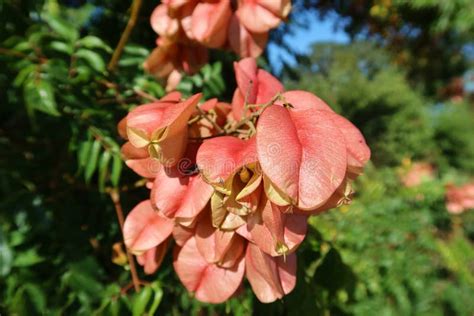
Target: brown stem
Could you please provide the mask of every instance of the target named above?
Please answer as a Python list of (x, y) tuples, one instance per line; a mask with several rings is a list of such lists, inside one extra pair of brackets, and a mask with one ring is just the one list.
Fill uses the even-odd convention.
[(278, 92), (271, 100), (263, 104), (258, 104), (259, 110), (254, 112), (253, 112), (248, 116), (244, 117), (233, 126), (227, 124), (221, 132), (214, 135), (203, 137), (189, 137), (188, 139), (192, 141), (200, 141), (226, 135), (238, 134), (242, 133), (241, 128), (245, 126), (249, 126), (249, 132), (247, 137), (250, 137), (256, 133), (255, 124), (254, 119), (258, 118), (263, 112), (266, 108), (274, 104), (278, 100), (284, 101), (284, 106), (292, 107), (291, 104), (286, 103), (283, 96)]
[(146, 179), (142, 179), (140, 180), (139, 180), (134, 183), (129, 185), (125, 185), (120, 188), (121, 193), (122, 192), (125, 192), (133, 190), (138, 188), (143, 187), (145, 186), (148, 180)]
[(45, 59), (47, 58), (35, 56), (30, 56), (21, 52), (14, 50), (0, 47), (0, 55), (4, 55), (27, 59), (33, 61), (33, 62), (38, 61), (41, 63), (45, 63), (49, 60)]
[[(123, 296), (124, 295), (133, 287), (134, 287), (134, 285), (133, 283), (129, 283), (131, 284), (128, 284), (124, 287), (123, 287), (120, 292)], [(149, 285), (150, 283), (151, 282), (147, 282), (145, 281), (139, 280), (139, 284), (145, 286)]]
[(239, 121), (234, 127), (226, 131), (228, 135), (237, 132), (237, 130), (244, 126), (249, 124), (252, 120), (260, 116), (267, 107), (274, 104), (274, 102), (282, 97), (280, 93), (277, 93), (271, 100), (266, 103), (259, 105), (259, 110), (255, 112), (253, 112), (248, 116)]
[(125, 106), (127, 105), (125, 101), (120, 92), (120, 88), (118, 84), (110, 81), (105, 80), (101, 80), (98, 82), (102, 84), (108, 89), (112, 89), (114, 92), (116, 101), (121, 105)]
[(248, 100), (250, 93), (251, 90), (253, 85), (253, 81), (251, 79), (250, 81), (245, 95), (244, 102), (244, 116), (248, 115), (247, 114), (248, 106), (249, 105)]
[(108, 65), (108, 71), (114, 71), (116, 67), (121, 56), (123, 50), (136, 23), (140, 9), (142, 4), (142, 0), (133, 0), (131, 8), (131, 14), (126, 27), (122, 34), (118, 44), (114, 51), (111, 59)]
[(212, 125), (216, 130), (219, 134), (223, 132), (222, 128), (214, 121), (210, 118), (207, 115), (199, 106), (196, 106), (196, 108), (201, 116), (206, 120), (212, 124)]
[(224, 133), (222, 133), (220, 134), (213, 135), (201, 137), (188, 137), (188, 140), (194, 142), (198, 142), (198, 143), (204, 140), (210, 139), (218, 137), (228, 135)]
[[(123, 239), (123, 234), (124, 216), (122, 207), (120, 201), (120, 195), (118, 189), (109, 189), (109, 194), (114, 204), (114, 205), (121, 230), (122, 234)], [(135, 291), (138, 292), (140, 291), (140, 280), (139, 280), (133, 255), (129, 251), (127, 247), (125, 247), (127, 256), (129, 263), (132, 280)]]
[(149, 100), (153, 102), (159, 101), (159, 99), (141, 90), (137, 88), (135, 88), (134, 91), (137, 95), (141, 97)]

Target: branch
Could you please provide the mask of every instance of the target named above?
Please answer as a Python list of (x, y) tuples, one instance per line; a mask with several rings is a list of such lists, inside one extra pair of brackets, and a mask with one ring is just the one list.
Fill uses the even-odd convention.
[(37, 61), (39, 61), (39, 63), (45, 63), (48, 61), (47, 58), (35, 56), (31, 56), (15, 50), (5, 48), (1, 48), (0, 46), (0, 55), (4, 55), (16, 57), (20, 58), (24, 58), (30, 60), (34, 62)]
[(222, 128), (214, 121), (210, 118), (207, 115), (199, 106), (198, 104), (196, 107), (196, 108), (201, 116), (202, 117), (210, 123), (212, 124), (212, 125), (216, 130), (219, 134), (223, 132)]
[[(120, 201), (120, 195), (118, 189), (109, 189), (109, 194), (114, 204), (114, 205), (121, 230), (122, 234), (123, 239), (123, 234), (124, 216), (122, 207)], [(127, 247), (125, 247), (126, 252), (130, 268), (131, 275), (134, 288), (136, 292), (140, 292), (140, 280), (139, 280), (133, 255), (132, 255)]]
[[(242, 128), (246, 126), (249, 128), (247, 137), (250, 137), (256, 133), (255, 121), (263, 112), (266, 108), (274, 104), (278, 100), (283, 101), (283, 107), (293, 107), (291, 104), (287, 103), (283, 96), (278, 92), (272, 99), (265, 103), (261, 104), (250, 105), (246, 106), (248, 109), (253, 108), (258, 108), (258, 110), (254, 112), (251, 112), (249, 116), (245, 116), (239, 121), (234, 124), (230, 125), (229, 122), (226, 125), (223, 130), (219, 127), (222, 131), (216, 134), (204, 137), (188, 137), (189, 140), (197, 142), (221, 136), (236, 134), (242, 134), (243, 132)], [(200, 113), (205, 113), (197, 106), (198, 112), (200, 109)], [(204, 118), (209, 119), (205, 115)]]
[(140, 9), (142, 4), (142, 0), (133, 0), (131, 8), (131, 14), (126, 27), (122, 34), (118, 44), (114, 51), (111, 59), (107, 67), (109, 71), (114, 71), (116, 67), (121, 56), (123, 50), (136, 23)]
[(133, 91), (139, 96), (153, 102), (159, 101), (159, 99), (137, 88), (134, 88)]
[(241, 120), (232, 128), (226, 131), (228, 135), (237, 132), (237, 130), (244, 126), (249, 126), (249, 122), (250, 124), (254, 119), (259, 117), (263, 112), (266, 108), (274, 104), (277, 100), (282, 99), (282, 95), (278, 92), (272, 99), (267, 102), (263, 104), (258, 105), (259, 109), (258, 111), (252, 112), (249, 116), (245, 117)]

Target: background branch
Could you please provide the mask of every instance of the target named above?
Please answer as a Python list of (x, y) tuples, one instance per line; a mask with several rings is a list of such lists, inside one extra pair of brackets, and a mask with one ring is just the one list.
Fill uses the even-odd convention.
[[(120, 195), (117, 189), (110, 189), (109, 194), (114, 204), (114, 205), (121, 230), (122, 234), (122, 238), (124, 238), (123, 234), (124, 218), (123, 210), (120, 201)], [(129, 250), (125, 245), (125, 248), (130, 268), (131, 275), (134, 288), (136, 292), (140, 292), (140, 282), (137, 271), (133, 255), (132, 255)]]
[(118, 44), (114, 51), (111, 59), (107, 67), (109, 71), (114, 71), (116, 67), (121, 56), (123, 50), (136, 23), (140, 9), (142, 4), (142, 0), (133, 0), (130, 17), (126, 27), (122, 34)]

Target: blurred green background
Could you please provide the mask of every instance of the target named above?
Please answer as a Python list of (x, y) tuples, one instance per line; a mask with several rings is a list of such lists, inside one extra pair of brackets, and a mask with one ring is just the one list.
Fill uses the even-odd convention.
[[(139, 18), (116, 71), (108, 72), (106, 66), (128, 20), (131, 1), (101, 0), (0, 0), (0, 11), (0, 202), (0, 314), (9, 315), (325, 315), (474, 315), (474, 212), (467, 210), (461, 214), (450, 214), (446, 208), (446, 187), (471, 182), (474, 174), (474, 2), (470, 0), (360, 0), (356, 1), (294, 0), (292, 14), (287, 24), (272, 32), (269, 48), (259, 61), (262, 66), (278, 75), (288, 89), (303, 89), (315, 93), (360, 128), (372, 150), (373, 159), (357, 184), (353, 203), (312, 218), (310, 232), (298, 252), (298, 282), (295, 290), (281, 301), (266, 305), (258, 302), (247, 284), (242, 294), (221, 305), (202, 304), (191, 298), (175, 276), (169, 253), (157, 274), (152, 276), (139, 275), (147, 284), (137, 295), (130, 287), (129, 269), (120, 246), (121, 234), (109, 192), (119, 189), (125, 212), (148, 195), (134, 174), (122, 166), (116, 124), (132, 106), (146, 102), (143, 92), (159, 98), (165, 93), (163, 84), (143, 72), (142, 63), (154, 46), (155, 36), (149, 25), (149, 16), (159, 1), (144, 1)], [(223, 51), (212, 51), (209, 64), (196, 74), (185, 78), (178, 87), (186, 96), (201, 90), (206, 98), (215, 97), (230, 100), (235, 85), (232, 63), (237, 57)], [(417, 161), (433, 165), (434, 174), (415, 186), (405, 187), (403, 179)], [(304, 38), (316, 38), (327, 21), (338, 27), (327, 34), (329, 39), (342, 36), (348, 40), (310, 43)]]

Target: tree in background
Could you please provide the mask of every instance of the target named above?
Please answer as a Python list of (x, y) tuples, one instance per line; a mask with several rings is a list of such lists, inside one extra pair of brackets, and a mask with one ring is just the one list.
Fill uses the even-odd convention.
[(410, 82), (421, 87), (429, 94), (434, 95), (447, 85), (448, 81), (454, 77), (461, 76), (469, 63), (466, 52), (472, 44), (472, 37), (474, 33), (474, 2), (467, 0), (445, 1), (427, 0), (410, 0), (336, 1), (317, 0), (315, 4), (323, 16), (328, 12), (335, 11), (343, 18), (347, 18), (344, 28), (352, 38), (369, 38), (387, 48), (394, 53), (394, 61), (406, 69)]

